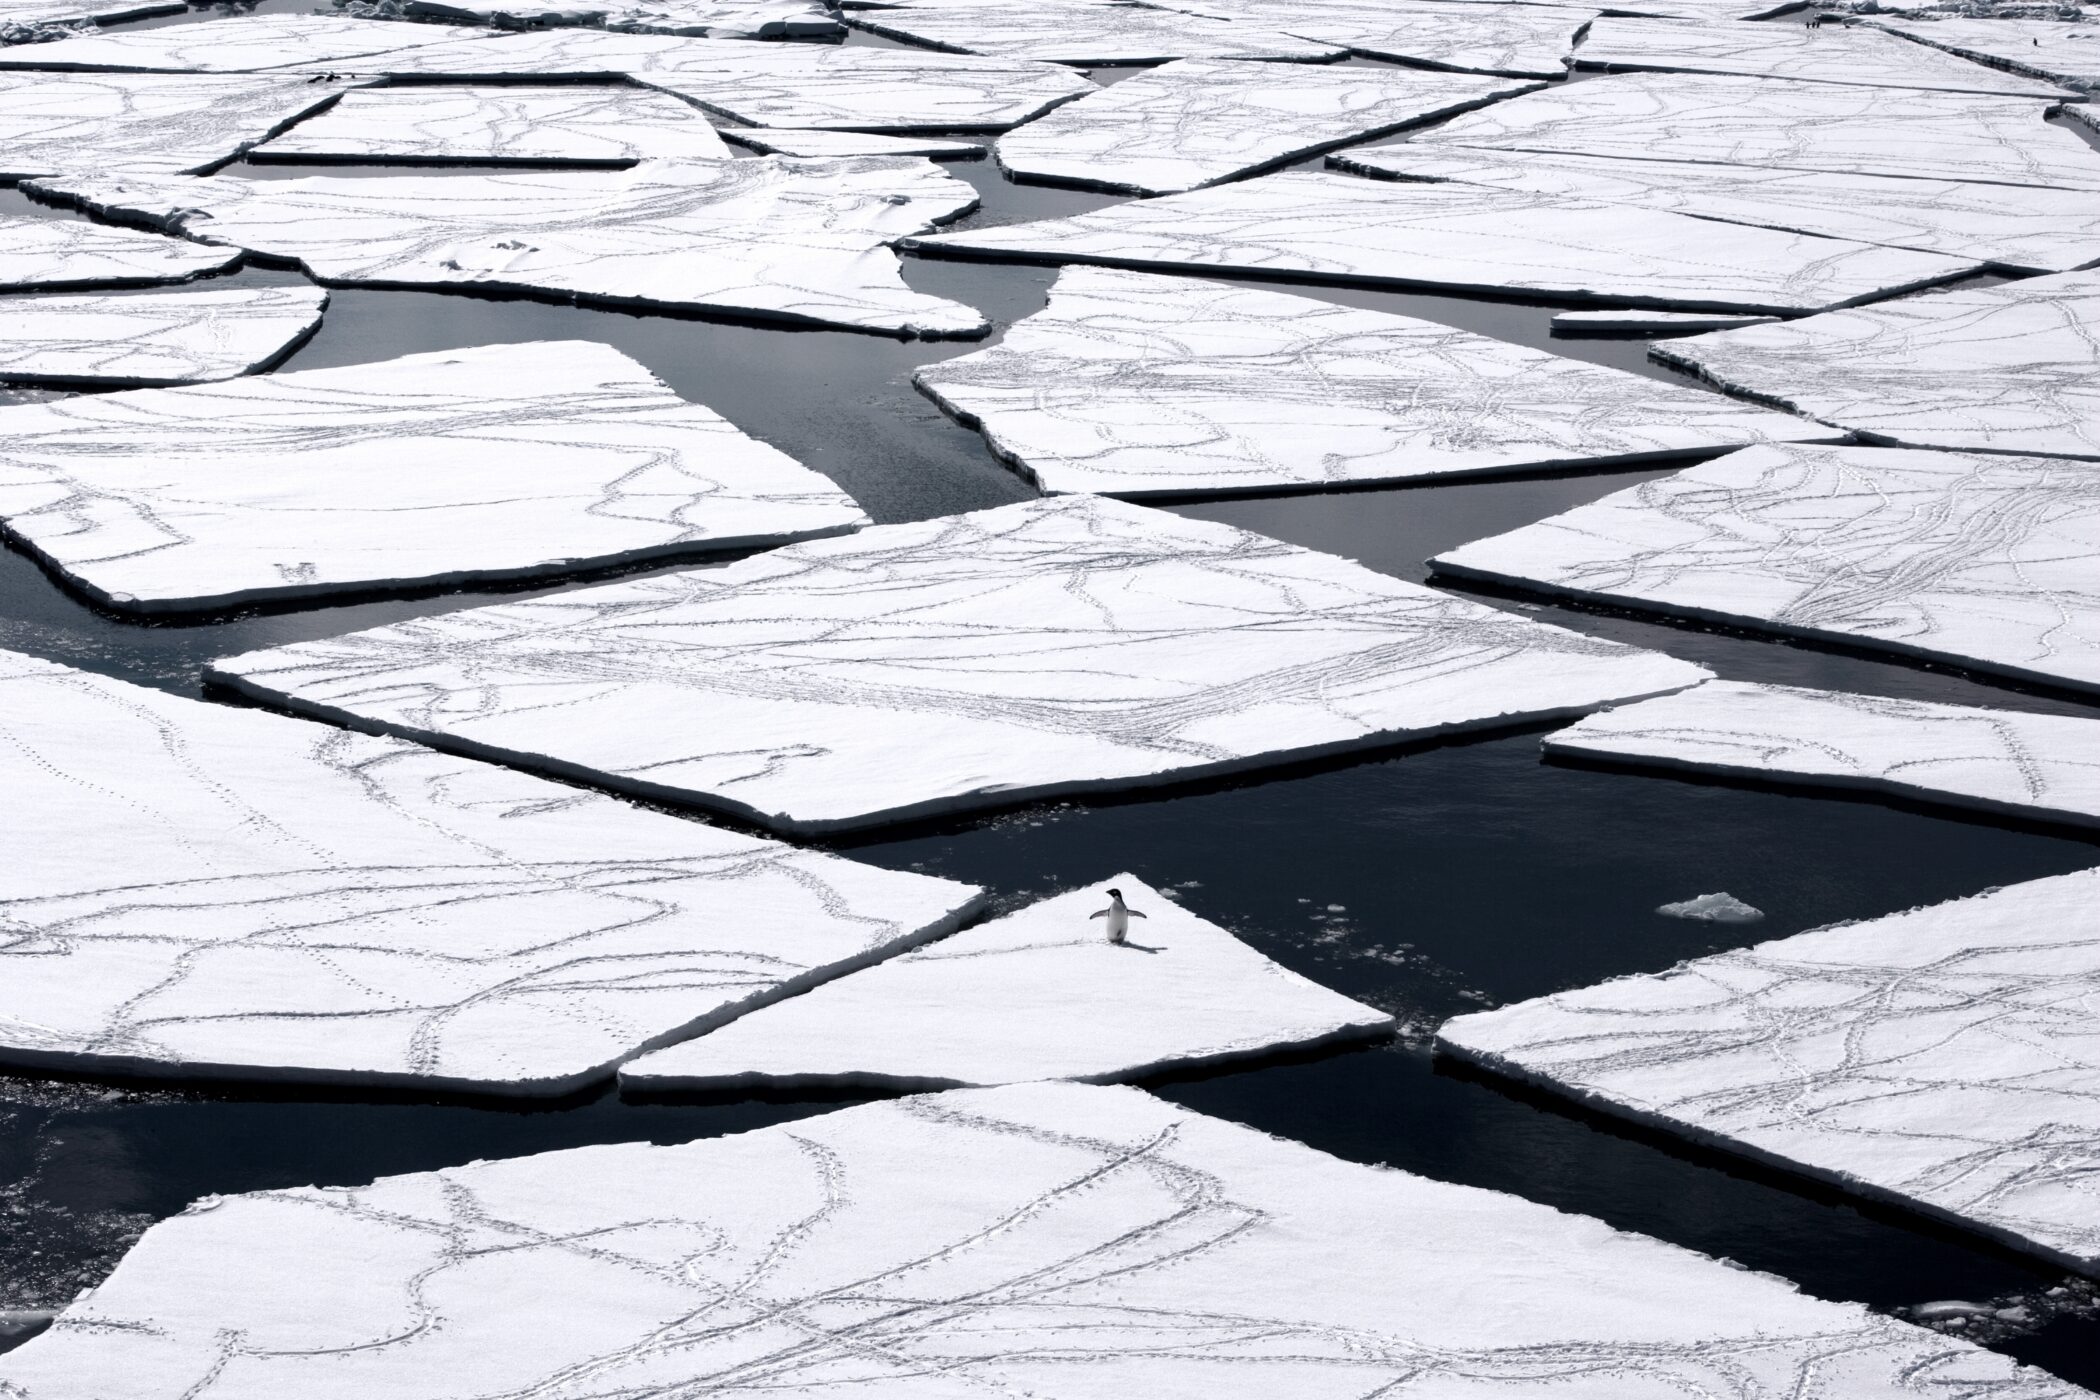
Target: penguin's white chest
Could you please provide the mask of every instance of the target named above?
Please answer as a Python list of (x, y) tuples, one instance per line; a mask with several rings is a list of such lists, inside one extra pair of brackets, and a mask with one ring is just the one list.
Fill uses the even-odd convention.
[(1126, 940), (1130, 920), (1127, 910), (1119, 906), (1111, 909), (1107, 917), (1107, 933), (1110, 942), (1121, 943)]

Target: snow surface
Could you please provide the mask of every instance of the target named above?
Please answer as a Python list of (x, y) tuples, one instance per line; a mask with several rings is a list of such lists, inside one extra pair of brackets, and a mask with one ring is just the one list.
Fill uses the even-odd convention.
[(1347, 0), (1244, 0), (1240, 3), (1188, 0), (1170, 6), (1261, 24), (1299, 37), (1342, 46), (1357, 54), (1443, 69), (1521, 77), (1554, 78), (1566, 76), (1568, 55), (1580, 30), (1599, 13), (1594, 9), (1524, 4), (1466, 3), (1461, 0), (1386, 0), (1382, 3), (1352, 3)]
[(1775, 318), (1721, 313), (1684, 313), (1608, 310), (1558, 312), (1551, 318), (1550, 328), (1558, 333), (1650, 332), (1669, 334), (1730, 328), (1765, 322)]
[(973, 335), (986, 325), (975, 309), (906, 287), (886, 242), (966, 210), (976, 201), (974, 189), (923, 160), (800, 161), (770, 158), (648, 162), (629, 170), (299, 178), (283, 181), (73, 177), (35, 187), (100, 213), (296, 261), (320, 282), (484, 291), (522, 291), (647, 308), (704, 310), (907, 335)]
[(807, 0), (649, 0), (639, 3), (586, 6), (546, 6), (503, 0), (407, 0), (404, 13), (421, 18), (452, 18), (481, 23), (595, 25), (616, 32), (739, 39), (813, 39), (842, 35), (844, 27), (820, 4)]
[[(1126, 873), (1050, 898), (755, 1013), (699, 1039), (651, 1053), (622, 1067), (621, 1086), (634, 1090), (741, 1090), (788, 1085), (864, 1085), (914, 1089), (1066, 1079), (1111, 1083), (1174, 1067), (1209, 1064), (1385, 1032), (1393, 1018), (1295, 974)], [(1109, 888), (1121, 889), (1130, 908), (1145, 914), (1123, 946), (1109, 942), (1091, 914), (1109, 905)]]
[(101, 179), (127, 172), (173, 176), (212, 168), (259, 144), (303, 115), (334, 100), (337, 89), (305, 77), (91, 73), (0, 73), (0, 181), (79, 171)]
[(393, 23), (318, 14), (223, 15), (207, 24), (81, 34), (58, 42), (0, 50), (0, 68), (179, 73), (245, 73), (309, 64), (340, 64), (383, 60), (388, 55), (446, 42), (487, 40), (487, 31), (447, 26)]
[(208, 248), (158, 234), (73, 220), (0, 214), (0, 287), (11, 291), (180, 282), (230, 268), (242, 256), (238, 250)]
[(635, 792), (713, 805), (777, 827), (810, 833), (1097, 788), (1156, 784), (1535, 717), (1574, 713), (1691, 684), (1707, 674), (1690, 663), (1579, 635), (1374, 573), (1352, 562), (1216, 524), (1089, 495), (1049, 498), (790, 547), (716, 569), (677, 572), (524, 602), (474, 608), (216, 661), (213, 676), (256, 697)]
[[(8, 860), (0, 866), (0, 1062), (88, 1072), (409, 1085), (513, 1094), (556, 1094), (608, 1076), (618, 1061), (944, 932), (976, 901), (970, 886), (880, 869), (702, 825), (393, 739), (358, 735), (255, 711), (206, 704), (10, 653), (0, 653), (1, 770), (9, 797)], [(138, 1395), (140, 1377), (108, 1394)]]
[(182, 13), (188, 6), (180, 0), (163, 3), (159, 0), (0, 0), (0, 45), (39, 42), (46, 27), (113, 23)]
[(572, 341), (490, 346), (186, 388), (88, 396), (0, 408), (0, 512), (9, 532), (79, 588), (109, 606), (138, 611), (193, 610), (368, 589), (551, 575), (652, 557), (689, 555), (849, 531), (868, 519), (833, 483), (674, 392), (611, 346)]
[(1417, 138), (1425, 143), (1644, 159), (1685, 161), (2088, 190), (2100, 189), (2100, 151), (2044, 119), (2049, 104), (2025, 98), (1699, 74), (1631, 73), (1560, 86), (1459, 117)]
[(1725, 892), (1702, 894), (1689, 900), (1661, 905), (1655, 912), (1663, 916), (1706, 922), (1736, 925), (1758, 922), (1764, 918), (1763, 912)]
[(856, 132), (805, 128), (727, 128), (721, 133), (725, 140), (765, 153), (814, 158), (841, 158), (863, 156), (919, 156), (936, 159), (979, 158), (987, 151), (981, 142), (933, 137), (895, 137)]
[(1071, 267), (1054, 284), (1047, 309), (1013, 323), (999, 345), (919, 369), (915, 382), (948, 410), (983, 430), (995, 451), (1048, 491), (1141, 496), (1302, 488), (1653, 459), (1769, 440), (1834, 440), (1835, 431), (1699, 389), (1681, 387), (1414, 318), (1191, 279)]
[(989, 0), (982, 4), (951, 3), (932, 7), (850, 11), (845, 20), (851, 27), (892, 39), (947, 51), (1082, 65), (1148, 64), (1189, 57), (1324, 63), (1342, 56), (1341, 48), (1293, 37), (1256, 24), (1241, 24), (1161, 9), (1122, 4), (1050, 4), (1019, 6)]
[(1603, 18), (1595, 22), (1574, 58), (1577, 68), (1721, 74), (1846, 84), (2056, 98), (2076, 97), (2080, 94), (2040, 80), (1989, 68), (1867, 27), (1826, 26), (1813, 30), (1800, 25), (1709, 23), (1647, 19)]
[(2100, 87), (2100, 25), (2020, 19), (1983, 19), (1943, 16), (1869, 20), (1877, 27), (1919, 43), (1967, 57), (1978, 62), (2081, 89)]
[[(218, 380), (255, 372), (279, 360), (319, 326), (327, 294), (307, 287), (184, 290), (130, 295), (81, 295), (10, 299), (0, 330), (0, 382), (136, 386)], [(11, 464), (16, 443), (9, 441), (0, 460)], [(9, 474), (8, 465), (0, 465), (0, 479)]]
[(2100, 261), (2100, 201), (2088, 190), (2021, 187), (1943, 180), (1667, 161), (1435, 146), (1419, 142), (1336, 153), (1328, 164), (1358, 173), (1414, 180), (1453, 180), (1565, 197), (1607, 200), (1716, 220), (1757, 225), (1983, 260), (2015, 271), (2059, 272)]
[(1547, 753), (1640, 765), (1844, 787), (2041, 818), (2100, 826), (2100, 719), (2058, 716), (1751, 683), (1715, 681), (1689, 691), (1597, 714), (1545, 738)]
[(1601, 1107), (1956, 1221), (2067, 1267), (2100, 1274), (2100, 916), (2100, 870), (2087, 870), (1698, 959), (1658, 975), (1624, 978), (1450, 1021), (1440, 1031), (1440, 1045), (1506, 1073), (1549, 1085)]
[(632, 1141), (479, 1163), (348, 1187), (298, 1187), (207, 1199), (149, 1229), (108, 1280), (71, 1304), (49, 1330), (0, 1359), (0, 1382), (24, 1400), (250, 1400), (408, 1400), (487, 1395), (759, 1396), (845, 1394), (930, 1400), (1204, 1397), (1208, 1400), (1435, 1400), (1552, 1395), (1562, 1400), (1652, 1400), (1708, 1394), (1746, 1400), (1907, 1400), (1925, 1392), (1981, 1400), (2073, 1400), (2088, 1393), (1982, 1348), (1666, 1244), (1508, 1195), (1347, 1161), (1125, 1088), (1039, 1082), (886, 1101), (672, 1147)]
[(412, 87), (347, 92), (340, 102), (259, 148), (250, 158), (310, 161), (628, 165), (651, 158), (726, 159), (731, 155), (707, 118), (688, 103), (667, 94), (619, 87), (476, 88)]
[(2100, 272), (2088, 271), (1941, 293), (1783, 323), (1723, 332), (1657, 347), (1655, 355), (1730, 388), (1854, 430), (1874, 441), (1929, 447), (2100, 458), (2100, 347), (2093, 330), (2100, 322)]
[(1070, 217), (907, 238), (899, 247), (1049, 262), (1284, 275), (1369, 284), (1529, 294), (1640, 305), (1796, 312), (1832, 306), (1959, 277), (1978, 265), (1944, 257), (1707, 221), (1620, 205), (1458, 184), (1397, 183), (1293, 170), (1183, 195), (1120, 204)]
[(1539, 84), (1503, 78), (1396, 68), (1309, 68), (1213, 60), (1185, 60), (1139, 74), (1059, 108), (999, 138), (995, 151), (1002, 166), (1018, 176), (1147, 194), (1187, 191), (1531, 90)]
[(1431, 561), (1444, 575), (1501, 580), (1576, 595), (1951, 661), (1996, 673), (2086, 690), (2100, 688), (2100, 499), (2092, 466), (2063, 460), (1851, 447), (1767, 445), (1747, 449), (1623, 491), (1518, 530), (1462, 546)]

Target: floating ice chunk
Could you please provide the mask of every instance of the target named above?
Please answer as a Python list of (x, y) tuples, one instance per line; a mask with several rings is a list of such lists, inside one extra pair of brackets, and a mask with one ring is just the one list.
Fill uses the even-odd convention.
[(1749, 448), (1439, 556), (1433, 566), (1446, 576), (1495, 579), (1575, 595), (1971, 665), (1986, 671), (2088, 690), (2100, 689), (2100, 505), (2091, 466), (2062, 460), (1866, 448), (1789, 445)]
[(916, 160), (802, 161), (763, 159), (647, 162), (630, 170), (302, 178), (283, 181), (74, 177), (36, 187), (108, 215), (296, 261), (322, 283), (522, 291), (641, 307), (704, 310), (907, 335), (972, 335), (986, 324), (975, 309), (906, 287), (886, 242), (970, 208), (975, 190), (927, 162)]
[(1137, 75), (1051, 112), (1001, 137), (995, 149), (1002, 166), (1019, 176), (1150, 194), (1182, 191), (1214, 183), (1533, 89), (1539, 84), (1507, 79), (1406, 69), (1310, 68), (1189, 59)]
[[(284, 356), (318, 327), (327, 296), (316, 288), (277, 288), (176, 291), (138, 295), (82, 295), (10, 300), (0, 335), (0, 382), (138, 386), (220, 380), (261, 370)], [(0, 480), (11, 474), (13, 442), (0, 446)]]
[(1574, 58), (1575, 67), (1590, 69), (1703, 73), (1971, 93), (1991, 93), (2057, 99), (2079, 95), (2054, 84), (1981, 66), (1869, 28), (1754, 25), (1645, 19), (1605, 18), (1595, 22)]
[(1728, 399), (1408, 317), (1190, 279), (1070, 267), (1059, 276), (1046, 309), (1015, 323), (996, 347), (921, 368), (915, 382), (950, 411), (981, 428), (997, 453), (1047, 490), (1141, 496), (1258, 491), (1656, 459), (1767, 440), (1836, 440), (1834, 430)]
[(113, 24), (180, 13), (188, 9), (183, 0), (0, 0), (0, 45), (42, 42), (53, 29), (94, 24)]
[(300, 64), (368, 64), (386, 55), (441, 43), (486, 40), (486, 31), (433, 25), (411, 25), (315, 14), (230, 15), (205, 24), (78, 35), (56, 43), (0, 51), (0, 67), (51, 70), (186, 73), (240, 73), (285, 68)]
[(2046, 122), (2048, 105), (2035, 99), (1728, 76), (1630, 73), (1538, 92), (1459, 117), (1416, 138), (1424, 143), (1579, 154), (2091, 190), (2100, 189), (2100, 154), (2076, 135)]
[(1725, 892), (1707, 893), (1684, 901), (1663, 904), (1656, 909), (1657, 914), (1674, 918), (1733, 925), (1759, 922), (1765, 917), (1762, 911)]
[(1463, 3), (1459, 0), (1382, 0), (1378, 3), (1329, 3), (1325, 0), (1185, 0), (1172, 6), (1258, 24), (1301, 37), (1342, 46), (1355, 53), (1434, 68), (1521, 77), (1558, 78), (1567, 74), (1567, 57), (1580, 30), (1599, 13), (1593, 9), (1525, 4)]
[(25, 1400), (167, 1400), (212, 1391), (323, 1400), (420, 1400), (435, 1395), (850, 1393), (941, 1400), (996, 1394), (1067, 1400), (1112, 1396), (1299, 1397), (1636, 1397), (1799, 1394), (1904, 1400), (1924, 1385), (1977, 1400), (2076, 1400), (2087, 1393), (1983, 1348), (1513, 1196), (1341, 1159), (1123, 1087), (1038, 1083), (886, 1101), (673, 1147), (631, 1142), (486, 1162), (348, 1187), (294, 1188), (219, 1198), (151, 1227), (107, 1281), (71, 1304), (48, 1331), (0, 1359), (0, 1384)]
[(299, 76), (42, 73), (0, 75), (0, 181), (79, 171), (103, 178), (123, 172), (175, 175), (201, 171), (226, 162), (336, 98), (336, 88)]
[(1680, 313), (1624, 310), (1572, 311), (1555, 313), (1550, 323), (1551, 330), (1557, 334), (1643, 333), (1678, 334), (1726, 329), (1770, 321), (1771, 317), (1722, 313)]
[(1938, 15), (1929, 17), (1872, 20), (1868, 23), (1914, 42), (1950, 52), (1984, 64), (2079, 89), (2100, 88), (2100, 25), (2020, 19), (1974, 18)]
[(836, 37), (844, 28), (821, 4), (808, 0), (651, 0), (642, 3), (612, 3), (598, 6), (550, 7), (504, 0), (407, 0), (403, 12), (414, 17), (464, 20), (469, 22), (544, 25), (595, 25), (616, 32), (741, 39), (808, 39)]
[(1963, 290), (1706, 336), (1655, 348), (1654, 355), (1729, 388), (1856, 431), (1870, 440), (1919, 446), (2100, 458), (2100, 347), (2093, 330), (2100, 322), (2100, 272), (2087, 271)]
[(685, 821), (393, 739), (354, 735), (256, 711), (207, 705), (10, 653), (0, 653), (0, 767), (10, 799), (0, 911), (0, 1062), (89, 1072), (412, 1085), (516, 1094), (556, 1094), (608, 1076), (617, 1061), (940, 934), (975, 903), (971, 887), (867, 866)]
[(2100, 1000), (2100, 869), (2026, 883), (1862, 923), (1841, 925), (1681, 964), (1659, 975), (1624, 978), (1447, 1022), (1439, 1043), (1472, 1060), (1580, 1097), (1588, 1103), (1960, 1223), (2071, 1268), (2100, 1273), (2100, 1208), (2091, 1186), (2100, 1165), (2100, 1034), (2092, 1010)]
[(212, 672), (227, 684), (292, 705), (637, 792), (711, 804), (785, 830), (821, 831), (1091, 789), (1151, 785), (1543, 715), (1567, 714), (1692, 684), (1707, 674), (1692, 664), (1536, 623), (1248, 532), (1093, 496), (1049, 498), (790, 547), (721, 568), (662, 575), (520, 603), (477, 608), (221, 660)]
[(0, 288), (12, 291), (180, 282), (230, 268), (241, 257), (240, 250), (209, 248), (158, 234), (67, 219), (0, 215)]
[(1979, 265), (1944, 257), (1699, 220), (1627, 206), (1457, 184), (1403, 184), (1308, 172), (1286, 172), (1187, 194), (1125, 203), (1067, 218), (906, 238), (900, 247), (1037, 261), (1167, 269), (1195, 268), (1404, 287), (1445, 287), (1646, 305), (1779, 312), (1827, 307), (1955, 278)]
[(833, 483), (676, 393), (612, 347), (586, 342), (545, 342), (418, 354), (376, 364), (289, 373), (210, 386), (83, 397), (0, 408), (0, 514), (11, 533), (80, 589), (109, 606), (138, 611), (196, 610), (354, 590), (524, 577), (841, 533), (868, 519)]
[(475, 88), (413, 87), (347, 92), (339, 103), (251, 152), (251, 160), (390, 162), (457, 164), (530, 163), (617, 166), (652, 158), (727, 159), (730, 154), (710, 122), (693, 106), (667, 94), (623, 88)]
[[(622, 1087), (639, 1090), (725, 1089), (787, 1084), (862, 1084), (914, 1088), (1012, 1083), (1044, 1079), (1126, 1080), (1174, 1066), (1208, 1064), (1385, 1032), (1392, 1018), (1288, 971), (1127, 873), (1044, 901), (774, 1006), (697, 1040), (647, 1055), (622, 1068)], [(1088, 915), (1108, 902), (1108, 887), (1123, 890), (1130, 907), (1147, 915), (1124, 945), (1108, 941)]]
[(1545, 739), (1546, 752), (1658, 767), (1847, 787), (2029, 816), (2100, 825), (2100, 720), (1930, 703), (1850, 693), (1717, 681), (1689, 691), (1592, 716)]
[(1343, 55), (1338, 47), (1288, 36), (1269, 28), (1137, 5), (1044, 3), (1019, 6), (988, 0), (982, 4), (952, 3), (931, 7), (849, 11), (845, 20), (850, 26), (885, 37), (947, 51), (1083, 65), (1148, 64), (1189, 57), (1326, 63)]
[(980, 142), (932, 137), (899, 137), (838, 130), (756, 127), (728, 128), (721, 133), (726, 140), (761, 152), (808, 158), (843, 158), (863, 156), (924, 157), (935, 159), (972, 159), (984, 156), (987, 148)]

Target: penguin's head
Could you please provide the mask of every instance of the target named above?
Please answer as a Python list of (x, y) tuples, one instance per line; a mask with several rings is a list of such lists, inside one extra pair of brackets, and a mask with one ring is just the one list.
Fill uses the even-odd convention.
[(1120, 889), (1111, 888), (1106, 891), (1113, 899), (1121, 900), (1122, 896)]

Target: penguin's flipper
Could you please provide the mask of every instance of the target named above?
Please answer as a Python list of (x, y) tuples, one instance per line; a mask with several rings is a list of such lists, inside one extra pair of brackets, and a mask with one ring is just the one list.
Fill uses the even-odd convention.
[(1130, 917), (1142, 919), (1148, 917), (1143, 912), (1126, 908), (1125, 912)]
[(1090, 919), (1100, 919), (1108, 916), (1114, 911), (1111, 909), (1106, 909), (1097, 911), (1089, 916)]

